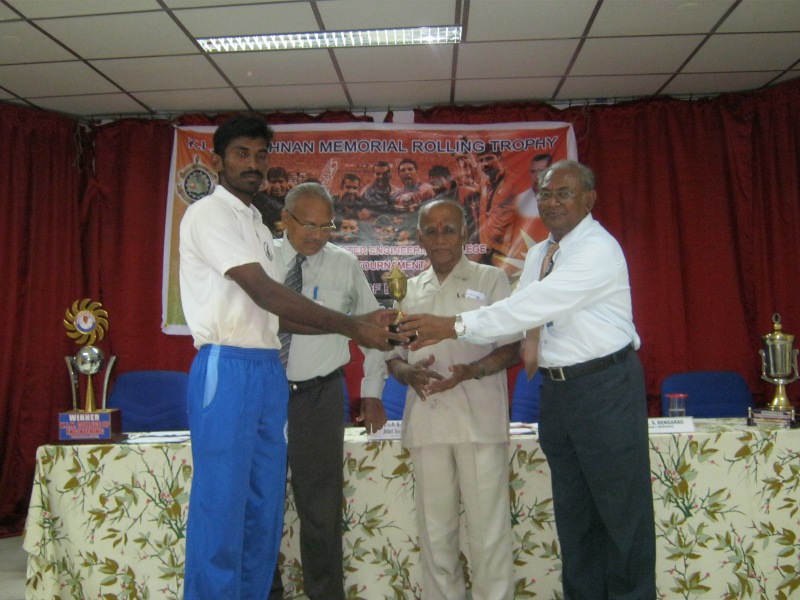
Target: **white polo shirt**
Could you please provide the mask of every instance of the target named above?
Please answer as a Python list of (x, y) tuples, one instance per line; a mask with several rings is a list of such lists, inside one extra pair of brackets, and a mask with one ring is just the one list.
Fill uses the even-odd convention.
[(180, 286), (183, 311), (197, 348), (207, 344), (216, 344), (247, 348), (280, 349), (280, 342), (278, 336), (279, 318), (258, 306), (239, 285), (224, 274), (231, 268), (251, 263), (259, 263), (270, 278), (278, 280), (272, 236), (267, 227), (263, 225), (261, 215), (257, 209), (248, 206), (219, 184), (212, 194), (196, 202), (187, 209), (180, 226)]

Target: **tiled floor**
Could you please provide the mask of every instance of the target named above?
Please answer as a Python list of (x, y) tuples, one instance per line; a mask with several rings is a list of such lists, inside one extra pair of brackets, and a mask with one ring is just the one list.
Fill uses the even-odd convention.
[(0, 538), (0, 600), (25, 600), (26, 563), (27, 555), (22, 548), (22, 537)]

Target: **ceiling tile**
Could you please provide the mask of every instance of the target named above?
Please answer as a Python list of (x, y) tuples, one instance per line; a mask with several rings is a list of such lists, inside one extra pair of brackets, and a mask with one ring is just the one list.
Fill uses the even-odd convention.
[(702, 40), (703, 36), (652, 36), (648, 37), (587, 39), (570, 73), (572, 75), (613, 75), (671, 73), (681, 65)]
[(546, 100), (551, 98), (560, 80), (558, 77), (540, 77), (538, 78), (481, 79), (458, 80), (455, 89), (455, 102), (486, 102), (486, 91), (491, 88), (494, 101)]
[(33, 98), (64, 95), (108, 93), (118, 92), (118, 89), (83, 63), (82, 62), (48, 63), (26, 65), (0, 66), (0, 85), (23, 98)]
[(140, 91), (170, 90), (225, 86), (226, 82), (204, 56), (155, 57), (128, 59), (111, 59), (91, 61), (91, 64), (123, 88), (127, 90)]
[[(164, 0), (165, 5), (171, 8), (213, 7), (224, 6), (231, 3), (230, 0)], [(287, 0), (236, 0), (235, 4), (259, 4), (275, 2), (284, 2)]]
[(370, 29), (444, 25), (454, 25), (456, 1), (452, 0), (404, 0), (400, 2), (393, 0), (338, 0), (317, 2), (326, 30)]
[(743, 71), (768, 70), (781, 70), (789, 68), (800, 58), (800, 32), (792, 33), (728, 34), (713, 35), (685, 67), (684, 72)]
[(212, 59), (228, 76), (236, 86), (258, 86), (267, 84), (322, 83), (338, 83), (338, 78), (327, 50), (299, 50), (280, 52), (255, 52), (220, 54), (213, 55)]
[(422, 81), (411, 84), (407, 82), (389, 82), (378, 85), (367, 83), (355, 83), (348, 86), (354, 107), (372, 107), (383, 106), (395, 108), (410, 108), (435, 104), (448, 103), (450, 94), (450, 80), (444, 81)]
[(580, 37), (583, 32), (596, 4), (596, 0), (538, 0), (534, 3), (530, 0), (472, 0), (469, 5), (468, 26), (466, 40), (470, 42), (501, 40), (519, 40)]
[(289, 2), (289, 3), (235, 6), (220, 8), (212, 8), (175, 11), (175, 15), (184, 25), (190, 33), (196, 37), (206, 37), (236, 35), (251, 35), (277, 33), (320, 31), (309, 2)]
[(705, 0), (701, 1), (673, 0), (644, 1), (640, 0), (604, 0), (590, 32), (590, 37), (607, 36), (622, 36), (691, 33), (704, 33), (710, 30), (733, 4), (733, 0)]
[(457, 74), (458, 78), (483, 78), (547, 76), (561, 76), (567, 67), (578, 44), (578, 40), (549, 40), (545, 41), (464, 43), (460, 45), (459, 50)]
[(46, 98), (41, 98), (33, 100), (36, 105), (43, 109), (74, 115), (84, 116), (117, 115), (145, 112), (143, 107), (125, 94), (117, 93), (113, 94), (91, 95), (83, 95)]
[(17, 14), (5, 5), (0, 5), (0, 22), (18, 20), (21, 18)]
[(427, 45), (418, 46), (363, 48), (339, 49), (334, 51), (344, 79), (353, 82), (409, 81), (451, 78), (453, 45)]
[[(559, 91), (556, 101), (561, 101), (573, 99), (587, 99), (620, 98), (650, 96), (656, 93), (669, 80), (670, 74), (661, 75), (599, 76), (569, 76)], [(608, 92), (613, 89), (613, 96)]]
[(28, 23), (19, 21), (7, 23), (0, 23), (0, 64), (30, 63), (42, 61), (74, 60), (74, 56)]
[(143, 11), (148, 10), (157, 10), (161, 9), (156, 0), (115, 0), (111, 2), (107, 0), (8, 0), (11, 5), (29, 18), (37, 18), (58, 17), (74, 15), (84, 15)]
[(137, 13), (126, 15), (115, 15), (47, 20), (39, 22), (43, 29), (63, 42), (85, 59), (165, 55), (166, 54), (197, 53), (197, 48), (165, 13)]
[(330, 108), (348, 108), (348, 101), (340, 84), (326, 84), (324, 85), (304, 85), (264, 86), (245, 88), (239, 90), (255, 110), (304, 110), (319, 111)]
[(721, 25), (718, 32), (759, 32), (797, 30), (800, 25), (800, 3), (796, 0), (744, 0)]
[(161, 112), (221, 112), (246, 110), (246, 106), (231, 88), (220, 88), (218, 89), (197, 89), (188, 94), (184, 91), (165, 91), (141, 92), (134, 94), (136, 98), (156, 111)]
[(778, 74), (778, 72), (740, 72), (730, 73), (678, 74), (662, 92), (671, 95), (713, 94), (747, 90), (755, 90), (766, 84)]

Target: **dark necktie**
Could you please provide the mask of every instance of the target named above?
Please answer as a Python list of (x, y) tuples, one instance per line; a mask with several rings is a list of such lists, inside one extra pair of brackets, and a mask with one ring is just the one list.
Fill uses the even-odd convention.
[[(302, 266), (306, 259), (304, 255), (297, 254), (295, 260), (294, 264), (287, 274), (284, 283), (285, 286), (301, 294), (303, 285)], [(279, 358), (285, 368), (288, 362), (288, 358), (292, 334), (287, 332), (279, 332), (279, 336), (281, 343)]]
[[(522, 356), (528, 378), (531, 379), (538, 364), (538, 349), (540, 333), (540, 328), (536, 328), (527, 331), (522, 342)], [(543, 260), (541, 267), (539, 280), (544, 279), (552, 271), (554, 264), (554, 255), (559, 247), (559, 243), (552, 243), (549, 247)]]

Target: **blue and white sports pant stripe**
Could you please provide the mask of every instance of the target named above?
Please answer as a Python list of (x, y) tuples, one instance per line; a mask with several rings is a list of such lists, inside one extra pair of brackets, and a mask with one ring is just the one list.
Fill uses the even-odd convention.
[(188, 391), (189, 417), (194, 468), (187, 529), (184, 598), (188, 600), (263, 600), (267, 597), (275, 568), (282, 535), (286, 478), (286, 435), (288, 388), (285, 371), (278, 358), (279, 350), (249, 349), (207, 344), (201, 348), (191, 367)]

